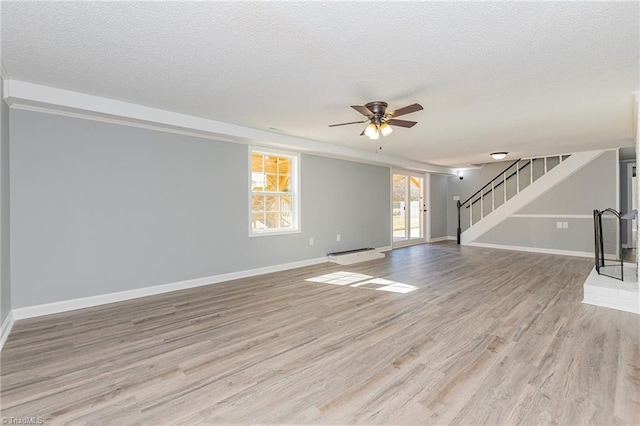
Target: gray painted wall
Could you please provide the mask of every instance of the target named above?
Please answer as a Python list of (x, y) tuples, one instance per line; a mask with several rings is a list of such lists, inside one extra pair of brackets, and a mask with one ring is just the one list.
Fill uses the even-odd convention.
[(429, 205), (431, 216), (431, 238), (438, 238), (447, 236), (447, 193), (449, 182), (449, 176), (432, 174), (430, 176), (430, 207)]
[[(388, 168), (309, 155), (301, 156), (301, 233), (248, 238), (248, 146), (22, 110), (11, 110), (11, 255), (13, 308), (103, 294), (320, 257), (330, 252), (367, 246), (378, 247), (390, 245), (390, 172)], [(342, 241), (336, 242), (336, 233), (341, 233)], [(309, 245), (309, 237), (316, 239), (313, 247)]]
[(3, 99), (3, 80), (0, 78), (0, 102), (1, 106), (0, 123), (0, 324), (4, 322), (12, 307), (11, 300), (10, 265), (10, 220), (9, 175), (10, 171), (9, 166), (9, 133), (10, 129), (9, 124), (9, 108)]
[(592, 215), (594, 209), (617, 208), (617, 193), (616, 186), (617, 164), (617, 156), (615, 151), (606, 151), (600, 156), (519, 211), (518, 214), (579, 214)]
[[(476, 240), (476, 242), (483, 243), (539, 248), (589, 252), (593, 251), (593, 224), (591, 215), (594, 209), (617, 208), (616, 178), (617, 174), (617, 156), (615, 151), (607, 151), (587, 165), (523, 208), (516, 214), (551, 215), (561, 216), (556, 218), (531, 217), (521, 218), (509, 218)], [(557, 221), (568, 222), (568, 229), (559, 229), (555, 226)], [(585, 218), (562, 218), (561, 215), (585, 215)]]
[[(592, 220), (584, 219), (533, 218), (520, 218), (515, 217), (507, 219), (477, 239), (475, 242), (501, 245), (534, 248), (575, 251), (580, 252), (591, 252), (593, 248), (593, 225)], [(569, 229), (557, 229), (556, 221), (568, 222)]]

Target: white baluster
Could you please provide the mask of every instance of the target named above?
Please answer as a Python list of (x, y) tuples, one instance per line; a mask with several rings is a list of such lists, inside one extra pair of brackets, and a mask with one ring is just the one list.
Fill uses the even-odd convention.
[(491, 198), (492, 213), (495, 209), (495, 192), (494, 181), (492, 181), (491, 184), (491, 194), (492, 200)]
[(519, 193), (520, 187), (519, 169), (519, 160), (516, 164), (516, 193)]
[(548, 173), (547, 172), (547, 157), (544, 157), (544, 174)]
[(531, 158), (530, 161), (530, 184), (533, 183), (533, 158)]
[(483, 219), (484, 215), (483, 207), (484, 203), (483, 196), (483, 192), (481, 188), (480, 195), (480, 207), (481, 219)]
[(473, 208), (473, 204), (471, 201), (469, 205), (470, 217), (470, 222), (469, 226), (470, 228), (473, 224), (472, 219)]
[(504, 203), (506, 203), (507, 199), (507, 195), (506, 178), (506, 173), (507, 172), (503, 173), (503, 189), (504, 199)]

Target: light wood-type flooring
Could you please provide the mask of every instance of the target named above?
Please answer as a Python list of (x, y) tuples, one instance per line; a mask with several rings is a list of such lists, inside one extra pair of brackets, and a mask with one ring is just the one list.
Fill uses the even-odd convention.
[[(394, 250), (387, 258), (349, 266), (324, 264), (17, 322), (1, 354), (1, 416), (6, 417), (42, 416), (45, 424), (274, 424), (528, 424), (601, 425), (640, 424), (640, 315), (581, 304), (583, 282), (593, 266), (590, 259), (468, 247), (442, 243)], [(397, 293), (379, 290), (383, 284), (358, 285), (366, 278), (355, 273), (417, 287), (416, 291)], [(339, 284), (305, 281), (339, 272), (347, 272)]]

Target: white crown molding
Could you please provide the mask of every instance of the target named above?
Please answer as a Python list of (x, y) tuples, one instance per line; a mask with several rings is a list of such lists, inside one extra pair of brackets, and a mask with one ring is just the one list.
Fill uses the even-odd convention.
[(403, 168), (416, 171), (446, 174), (455, 174), (451, 168), (415, 161), (402, 159), (387, 155), (363, 151), (332, 144), (227, 123), (96, 96), (14, 80), (5, 80), (4, 97), (7, 103), (13, 107), (54, 113), (140, 127), (237, 143), (254, 144), (352, 160), (360, 162)]

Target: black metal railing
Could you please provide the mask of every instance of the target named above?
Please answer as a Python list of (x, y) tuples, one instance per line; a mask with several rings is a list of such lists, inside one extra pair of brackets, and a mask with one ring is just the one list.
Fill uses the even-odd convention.
[[(478, 201), (483, 200), (485, 195), (489, 194), (501, 185), (506, 183), (511, 177), (515, 176), (518, 172), (532, 163), (532, 159), (528, 160), (528, 163), (523, 166), (518, 168), (517, 165), (521, 160), (521, 159), (516, 160), (482, 187), (463, 202), (457, 201), (458, 218), (457, 237), (457, 243), (460, 244), (462, 228), (461, 227), (461, 208), (465, 205), (467, 209), (471, 207)], [(516, 166), (516, 170), (507, 177), (505, 174), (515, 166)], [(497, 180), (502, 177), (501, 181), (496, 185), (491, 185)], [(488, 191), (484, 192), (483, 191), (490, 186), (492, 187)], [(475, 201), (471, 201), (478, 195), (480, 196)], [(504, 190), (506, 193), (506, 184)], [(470, 215), (473, 213), (470, 209)]]
[[(480, 201), (480, 219), (484, 219), (484, 198), (490, 194), (492, 197), (491, 210), (487, 214), (491, 213), (495, 208), (495, 192), (500, 186), (505, 185), (502, 189), (505, 203), (511, 198), (507, 194), (507, 182), (515, 176), (519, 176), (521, 171), (527, 167), (531, 167), (528, 179), (530, 185), (539, 177), (534, 177), (534, 161), (540, 160), (541, 163), (535, 162), (543, 167), (542, 175), (546, 174), (548, 171), (564, 161), (571, 154), (560, 154), (558, 155), (514, 160), (511, 164), (463, 202), (457, 201), (458, 214), (457, 243), (460, 244), (462, 231), (461, 222), (461, 209), (464, 207), (469, 210), (469, 227), (473, 226), (473, 205)], [(516, 195), (522, 190), (519, 177), (516, 181)], [(553, 158), (557, 158), (557, 163), (549, 165), (548, 160)], [(518, 164), (523, 161), (522, 165)]]
[[(611, 208), (600, 211), (594, 209), (594, 247), (595, 267), (598, 274), (606, 276), (624, 281), (624, 271), (622, 249), (622, 234), (621, 213)], [(611, 215), (616, 219), (615, 226), (607, 231), (603, 229), (603, 215)], [(619, 263), (620, 276), (618, 277), (615, 270)], [(605, 239), (608, 239), (608, 247), (605, 247)], [(610, 260), (609, 264), (604, 260)]]
[[(500, 180), (490, 189), (486, 192), (482, 194), (482, 198), (488, 195), (493, 191), (497, 190), (500, 186), (509, 181), (510, 178), (517, 175), (521, 171), (527, 167), (530, 164), (532, 160), (525, 160), (527, 161), (524, 165), (519, 167), (517, 170), (506, 176), (504, 180)], [(493, 179), (493, 181), (491, 181), (475, 194), (466, 201), (468, 201), (476, 195), (481, 191), (487, 186), (496, 181), (500, 175), (498, 177)], [(476, 200), (470, 202), (466, 207), (468, 210), (472, 205), (481, 200), (479, 196)], [(513, 166), (512, 164), (507, 170)], [(503, 172), (501, 175), (505, 173)]]

